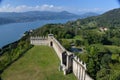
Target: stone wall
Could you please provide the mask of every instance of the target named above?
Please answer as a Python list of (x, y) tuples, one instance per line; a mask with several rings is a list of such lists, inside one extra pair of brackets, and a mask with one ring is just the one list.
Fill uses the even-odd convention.
[(93, 80), (86, 72), (86, 64), (81, 61), (80, 60), (79, 58), (75, 57), (74, 56), (73, 63), (73, 72), (75, 76), (76, 76), (78, 80)]
[(81, 61), (80, 60), (79, 58), (75, 57), (74, 58), (74, 53), (72, 53), (66, 50), (59, 42), (56, 38), (53, 38), (55, 37), (51, 34), (49, 34), (48, 37), (31, 37), (30, 40), (31, 44), (36, 45), (48, 45), (52, 47), (53, 47), (53, 48), (57, 54), (57, 55), (59, 58), (61, 63), (60, 64), (60, 70), (63, 70), (64, 74), (65, 75), (71, 72), (73, 72), (75, 76), (76, 76), (78, 80), (94, 80), (90, 77), (89, 76), (86, 72), (87, 68), (86, 70), (86, 64)]
[(55, 51), (57, 54), (61, 62), (62, 60), (62, 53), (66, 52), (65, 51), (64, 47), (62, 46), (61, 45), (54, 37), (53, 37), (49, 38), (49, 40), (50, 44), (52, 41), (52, 46)]
[[(50, 43), (50, 47), (51, 45), (56, 52), (59, 58), (61, 63), (60, 64), (61, 68), (62, 66), (62, 70), (63, 70), (65, 75), (71, 71), (72, 69), (72, 63), (71, 65), (72, 61), (72, 56), (73, 54), (72, 53), (67, 51), (59, 42), (56, 38), (55, 39), (53, 35), (49, 35), (51, 36), (48, 36), (48, 39)], [(51, 44), (52, 42), (52, 46)]]
[(38, 37), (30, 37), (30, 43), (34, 45), (49, 45), (49, 42), (47, 37), (40, 37), (36, 36)]

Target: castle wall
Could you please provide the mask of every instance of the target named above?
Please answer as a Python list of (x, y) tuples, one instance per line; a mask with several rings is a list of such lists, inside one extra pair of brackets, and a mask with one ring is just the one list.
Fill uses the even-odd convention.
[(62, 54), (64, 51), (59, 45), (58, 47), (57, 41), (56, 43), (53, 39), (53, 47), (58, 56), (61, 62), (62, 60)]
[(74, 56), (73, 63), (73, 69), (72, 69), (74, 74), (77, 78), (79, 80), (93, 80), (86, 72), (86, 64), (79, 60), (79, 58), (75, 57)]
[(49, 43), (53, 42), (52, 43), (52, 46), (55, 51), (57, 54), (61, 62), (62, 60), (62, 53), (66, 52), (65, 51), (64, 47), (52, 36), (50, 37), (48, 37)]
[(87, 74), (86, 73), (85, 80), (94, 80)]
[(57, 39), (54, 38), (54, 36), (48, 36), (48, 38), (44, 37), (31, 37), (30, 40), (31, 44), (36, 45), (47, 45), (52, 46), (55, 51), (57, 54), (61, 62), (60, 64), (62, 67), (62, 69), (65, 75), (68, 73), (70, 73), (72, 71), (77, 78), (79, 80), (93, 80), (86, 72), (86, 64), (79, 60), (81, 59), (78, 58), (73, 56), (73, 53), (70, 52), (65, 49), (57, 40)]
[(49, 45), (48, 40), (31, 40), (31, 44), (36, 45)]
[(49, 41), (48, 40), (46, 37), (31, 37), (30, 39), (30, 43), (33, 45), (49, 45)]
[(55, 36), (50, 36), (49, 38), (48, 36), (50, 43), (53, 42), (53, 45), (52, 46), (56, 52), (61, 62), (60, 66), (61, 64), (62, 67), (62, 71), (63, 69), (65, 76), (68, 72), (69, 74), (71, 70), (72, 72), (72, 59), (73, 53), (69, 52), (53, 37)]

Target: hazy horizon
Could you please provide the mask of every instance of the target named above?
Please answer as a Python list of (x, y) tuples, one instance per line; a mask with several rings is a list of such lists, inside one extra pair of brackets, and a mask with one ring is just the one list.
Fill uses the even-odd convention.
[(54, 0), (50, 1), (52, 0), (0, 0), (1, 1), (0, 8), (0, 12), (20, 12), (35, 11), (50, 11), (57, 12), (66, 11), (77, 14), (87, 13), (88, 12), (103, 13), (110, 10), (117, 8), (119, 8), (119, 4), (118, 0), (111, 0), (108, 2), (109, 1), (99, 0), (101, 1), (96, 0), (92, 0), (91, 2), (88, 0), (70, 0), (72, 1), (64, 0), (58, 1)]

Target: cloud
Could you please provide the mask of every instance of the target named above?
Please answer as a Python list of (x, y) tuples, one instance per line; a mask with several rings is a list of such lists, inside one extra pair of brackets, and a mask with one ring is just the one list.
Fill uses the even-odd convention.
[(83, 8), (85, 9), (81, 8), (77, 9), (73, 7), (68, 7), (64, 6), (60, 7), (62, 6), (58, 6), (46, 4), (33, 6), (21, 5), (17, 6), (13, 6), (9, 4), (5, 5), (4, 5), (0, 7), (0, 12), (20, 12), (33, 11), (68, 11), (73, 13), (80, 14), (88, 12), (102, 12), (105, 10), (98, 8)]
[(51, 5), (46, 4), (42, 5), (30, 6), (24, 5), (16, 6), (16, 7), (9, 5), (11, 4), (6, 4), (8, 5), (5, 5), (1, 7), (0, 8), (0, 12), (19, 12), (32, 11), (61, 11), (64, 9), (62, 7)]

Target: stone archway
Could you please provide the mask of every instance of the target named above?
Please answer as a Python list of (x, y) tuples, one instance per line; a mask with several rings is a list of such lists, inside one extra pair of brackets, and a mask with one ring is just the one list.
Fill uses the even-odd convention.
[(53, 46), (53, 42), (51, 40), (50, 45), (51, 46)]

